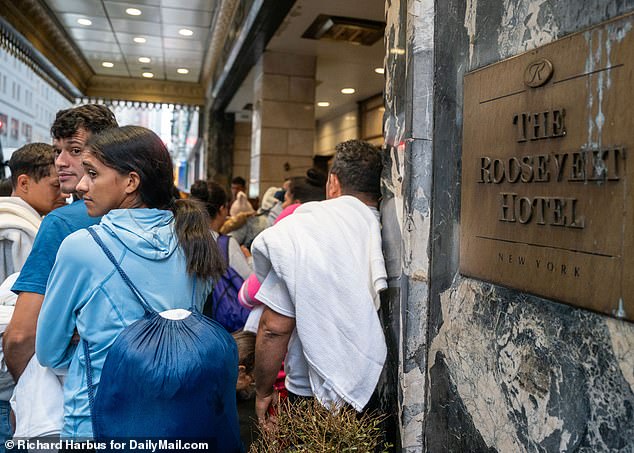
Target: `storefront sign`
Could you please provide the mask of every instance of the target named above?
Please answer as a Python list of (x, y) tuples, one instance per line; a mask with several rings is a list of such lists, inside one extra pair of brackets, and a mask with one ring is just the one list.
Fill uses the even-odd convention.
[(460, 268), (463, 274), (563, 302), (634, 320), (634, 77), (634, 15), (628, 15), (550, 44), (538, 49), (467, 74), (464, 79), (464, 114), (462, 176)]

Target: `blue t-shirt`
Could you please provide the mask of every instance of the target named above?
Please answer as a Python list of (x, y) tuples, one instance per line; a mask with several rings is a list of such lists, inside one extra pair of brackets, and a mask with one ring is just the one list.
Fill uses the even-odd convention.
[(51, 212), (44, 217), (38, 231), (31, 251), (22, 269), (18, 278), (11, 289), (14, 293), (29, 292), (45, 295), (47, 281), (54, 264), (58, 250), (63, 240), (72, 233), (96, 224), (100, 222), (101, 217), (89, 217), (84, 201), (78, 200), (69, 205), (57, 209)]

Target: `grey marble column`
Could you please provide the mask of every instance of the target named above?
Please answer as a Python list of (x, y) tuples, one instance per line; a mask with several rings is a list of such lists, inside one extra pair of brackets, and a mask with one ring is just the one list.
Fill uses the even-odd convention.
[(207, 136), (207, 178), (212, 179), (224, 186), (228, 187), (231, 176), (233, 161), (234, 131), (235, 115), (231, 113), (219, 112), (211, 112), (208, 123)]
[(539, 0), (388, 0), (386, 38), (386, 99), (385, 132), (389, 156), (385, 178), (384, 240), (392, 290), (385, 297), (392, 311), (389, 321), (395, 339), (392, 353), (398, 357), (398, 413), (401, 452), (634, 452), (634, 324), (632, 323), (459, 275), (459, 251), (463, 101), (463, 74), (519, 54), (634, 10), (634, 1), (600, 0), (557, 1)]

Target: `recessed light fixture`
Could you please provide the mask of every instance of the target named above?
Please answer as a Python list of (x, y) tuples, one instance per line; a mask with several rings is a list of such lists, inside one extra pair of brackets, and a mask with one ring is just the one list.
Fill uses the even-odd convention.
[(142, 75), (143, 77), (148, 78), (153, 78), (154, 76), (155, 75), (151, 72), (143, 72)]
[(384, 74), (384, 68), (382, 67), (378, 67), (374, 69), (374, 72), (378, 74)]
[(92, 21), (88, 19), (84, 18), (81, 18), (76, 21), (79, 23), (79, 24), (84, 26), (88, 26), (92, 25)]
[(184, 29), (180, 29), (178, 33), (183, 36), (191, 36), (193, 35), (193, 31), (189, 29), (183, 28)]
[(103, 61), (101, 64), (102, 66), (106, 68), (110, 68), (114, 67), (114, 63), (107, 61)]
[(342, 94), (354, 94), (356, 90), (353, 88), (343, 88), (341, 91)]
[(328, 107), (330, 106), (330, 102), (325, 101), (323, 102), (318, 102), (317, 105), (319, 107)]
[(146, 38), (142, 37), (136, 37), (132, 40), (136, 43), (141, 43), (139, 44), (145, 43), (147, 42)]
[(142, 14), (141, 10), (140, 10), (136, 8), (128, 8), (124, 11), (129, 15), (134, 16), (139, 16)]
[[(386, 24), (381, 21), (374, 21), (349, 17), (335, 16), (324, 14), (319, 14), (308, 28), (303, 33), (302, 38), (320, 40), (327, 40), (367, 46), (371, 46), (379, 40), (384, 40)], [(355, 2), (360, 6), (364, 2)]]
[(149, 63), (151, 62), (151, 58), (147, 57), (139, 57), (138, 60), (141, 63)]
[(190, 71), (186, 68), (178, 68), (177, 71), (177, 73), (182, 74), (188, 74), (189, 72)]
[(390, 53), (396, 55), (401, 55), (405, 54), (405, 49), (396, 47), (397, 48), (392, 48), (390, 49)]

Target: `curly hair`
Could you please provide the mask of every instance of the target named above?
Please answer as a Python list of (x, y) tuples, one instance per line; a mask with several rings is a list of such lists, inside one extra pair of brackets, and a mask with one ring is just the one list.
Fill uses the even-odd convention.
[(325, 190), (327, 178), (326, 174), (315, 168), (311, 168), (306, 171), (306, 176), (294, 177), (290, 178), (288, 191), (291, 195), (292, 200), (298, 200), (304, 203), (312, 201), (320, 201), (326, 199), (326, 194)]
[(337, 144), (335, 148), (336, 152), (332, 166), (331, 173), (337, 176), (344, 193), (361, 193), (366, 194), (377, 200), (381, 197), (381, 176), (383, 168), (382, 155), (381, 151), (375, 146), (367, 142), (359, 140), (351, 140)]
[(104, 130), (119, 126), (113, 113), (110, 109), (104, 105), (92, 104), (80, 105), (80, 106), (58, 111), (55, 119), (51, 127), (51, 134), (54, 139), (61, 139), (68, 138), (74, 135), (80, 127), (85, 129), (94, 134), (101, 132)]

